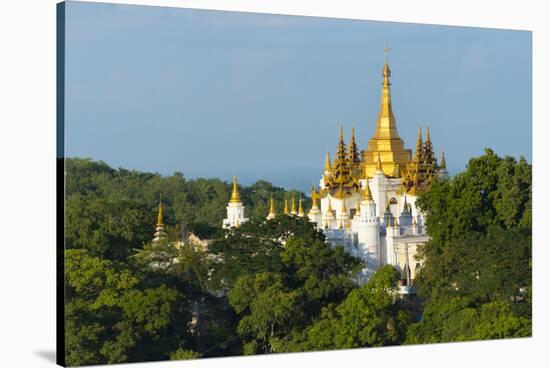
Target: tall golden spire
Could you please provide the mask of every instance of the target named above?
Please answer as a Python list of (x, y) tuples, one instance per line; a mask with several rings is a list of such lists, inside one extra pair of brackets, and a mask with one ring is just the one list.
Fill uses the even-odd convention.
[(163, 212), (162, 199), (162, 195), (159, 200), (158, 212), (157, 217), (157, 226), (163, 226)]
[(285, 196), (284, 203), (284, 214), (287, 215), (289, 214), (288, 203), (288, 202)]
[(297, 214), (295, 203), (295, 196), (293, 192), (291, 200), (291, 207), (290, 214), (295, 215)]
[(230, 199), (230, 203), (237, 203), (241, 202), (240, 194), (239, 194), (237, 186), (237, 180), (236, 176), (234, 176), (233, 183), (233, 191)]
[(423, 151), (424, 151), (424, 147), (422, 139), (422, 128), (423, 127), (419, 126), (418, 135), (415, 149), (414, 160), (417, 161), (423, 161), (424, 156)]
[(274, 218), (276, 215), (276, 210), (274, 201), (273, 196), (274, 195), (271, 195), (270, 200), (270, 207), (269, 212), (267, 218), (268, 219)]
[(386, 59), (382, 71), (383, 80), (382, 82), (381, 103), (376, 128), (375, 134), (373, 138), (378, 139), (399, 139), (396, 126), (395, 117), (392, 110), (391, 93), (390, 87), (391, 85), (390, 79), (391, 75), (386, 53)]
[[(391, 74), (387, 56), (390, 50), (387, 46), (384, 50), (386, 55), (384, 64), (382, 70), (382, 87), (380, 105), (380, 110), (377, 118), (375, 131), (371, 139), (369, 140), (367, 149), (361, 152), (361, 165), (364, 166), (364, 176), (367, 178), (372, 177), (379, 171), (383, 171), (386, 176), (393, 177), (397, 174), (395, 164), (399, 165), (400, 174), (405, 173), (412, 154), (411, 150), (404, 147), (404, 142), (399, 136), (397, 129), (396, 120), (392, 109), (391, 86), (390, 78)], [(382, 153), (383, 161), (381, 164), (382, 170), (378, 166), (377, 158), (378, 153)]]
[(331, 163), (330, 153), (328, 151), (327, 153), (325, 163), (324, 170), (330, 172), (332, 170)]
[(311, 190), (312, 206), (311, 210), (316, 210), (318, 209), (317, 200), (317, 193), (314, 187), (312, 186)]
[(157, 218), (157, 224), (156, 224), (154, 236), (153, 241), (155, 243), (167, 238), (167, 235), (164, 229), (163, 218), (163, 211), (162, 198), (162, 194), (159, 199), (159, 202)]
[(381, 159), (380, 152), (378, 152), (377, 163), (377, 171), (378, 171), (382, 172), (383, 171), (382, 167), (382, 163)]
[(337, 186), (353, 184), (353, 178), (347, 151), (343, 136), (343, 127), (341, 127), (338, 145), (336, 155), (332, 166), (332, 170), (330, 180), (327, 186), (332, 190), (335, 190), (339, 187)]
[(366, 186), (362, 192), (362, 200), (372, 201), (373, 200), (372, 193), (369, 186), (368, 179), (366, 182)]
[(298, 216), (300, 217), (304, 217), (305, 215), (302, 204), (302, 199), (301, 192), (299, 198), (299, 203)]
[(427, 127), (426, 134), (426, 139), (424, 145), (424, 157), (425, 161), (429, 164), (431, 164), (435, 163), (435, 156), (433, 151), (433, 147), (430, 136), (430, 132), (429, 127)]
[(442, 149), (441, 159), (439, 167), (442, 169), (446, 169), (446, 165), (445, 154), (444, 149)]
[(349, 160), (350, 164), (354, 167), (360, 163), (360, 159), (357, 145), (355, 141), (354, 127), (353, 129), (352, 127), (351, 140), (350, 138), (349, 151)]

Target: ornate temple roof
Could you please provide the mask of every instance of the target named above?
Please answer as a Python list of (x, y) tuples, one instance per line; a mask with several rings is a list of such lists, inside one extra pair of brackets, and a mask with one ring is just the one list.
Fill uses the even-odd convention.
[(377, 158), (380, 157), (384, 175), (392, 177), (406, 171), (407, 162), (411, 159), (411, 149), (404, 149), (404, 142), (399, 136), (397, 129), (396, 121), (392, 107), (390, 83), (391, 71), (387, 59), (382, 70), (382, 87), (380, 108), (376, 124), (375, 132), (369, 141), (367, 150), (362, 152), (362, 160), (363, 170), (368, 177), (372, 177), (377, 170)]
[(229, 202), (232, 203), (240, 203), (241, 201), (240, 195), (237, 186), (237, 180), (236, 176), (234, 176), (233, 183), (233, 189), (231, 197)]

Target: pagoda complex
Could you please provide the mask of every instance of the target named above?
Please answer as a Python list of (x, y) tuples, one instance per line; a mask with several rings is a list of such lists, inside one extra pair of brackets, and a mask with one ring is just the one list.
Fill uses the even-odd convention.
[[(349, 145), (346, 145), (343, 128), (340, 128), (334, 159), (327, 152), (318, 187), (311, 191), (312, 206), (307, 214), (308, 220), (325, 233), (327, 241), (335, 245), (341, 245), (350, 253), (365, 260), (365, 267), (361, 275), (363, 282), (382, 265), (391, 264), (401, 272), (401, 290), (403, 294), (414, 293), (414, 280), (419, 264), (415, 257), (417, 247), (430, 239), (425, 233), (424, 214), (416, 205), (417, 196), (428, 189), (431, 183), (437, 179), (444, 180), (449, 178), (443, 152), (439, 164), (435, 156), (429, 128), (424, 138), (420, 127), (419, 129), (414, 152), (406, 147), (398, 133), (396, 119), (393, 112), (390, 85), (391, 72), (387, 58), (382, 69), (382, 83), (381, 100), (374, 133), (368, 141), (367, 148), (360, 151), (352, 128)], [(244, 208), (239, 198), (235, 199), (236, 187), (235, 181), (233, 196), (227, 208), (228, 215), (223, 227), (237, 226), (245, 221)], [(286, 199), (282, 215), (304, 217), (301, 201), (297, 212), (293, 196), (289, 212)], [(278, 216), (274, 203), (271, 198), (267, 221)]]

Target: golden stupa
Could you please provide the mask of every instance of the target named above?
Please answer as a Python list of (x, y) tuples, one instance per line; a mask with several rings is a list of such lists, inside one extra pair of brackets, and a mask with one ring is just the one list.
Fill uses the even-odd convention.
[[(397, 131), (396, 120), (392, 110), (390, 83), (391, 72), (386, 58), (382, 71), (383, 80), (380, 111), (376, 123), (376, 129), (365, 150), (359, 154), (355, 138), (354, 128), (352, 132), (349, 147), (346, 147), (342, 126), (340, 132), (336, 153), (332, 162), (328, 152), (326, 156), (320, 190), (312, 190), (312, 198), (322, 198), (329, 193), (333, 198), (344, 199), (361, 192), (360, 180), (372, 178), (378, 172), (382, 172), (386, 177), (401, 180), (404, 192), (415, 195), (425, 190), (430, 184), (433, 178), (442, 172), (444, 176), (448, 176), (445, 167), (444, 157), (442, 157), (442, 166), (438, 165), (433, 150), (429, 129), (427, 130), (425, 143), (423, 142), (420, 128), (414, 156), (411, 149), (406, 149)], [(368, 198), (368, 194), (360, 194)], [(386, 48), (386, 54), (390, 50)]]
[(408, 162), (412, 159), (412, 150), (404, 148), (404, 142), (399, 136), (397, 131), (396, 120), (392, 110), (390, 83), (391, 72), (386, 58), (382, 72), (383, 79), (382, 86), (381, 106), (376, 125), (376, 129), (372, 138), (368, 141), (368, 145), (367, 149), (361, 152), (362, 159), (361, 167), (364, 174), (368, 177), (373, 177), (377, 170), (379, 157), (381, 161), (382, 170), (386, 176), (393, 177), (399, 177), (406, 174)]

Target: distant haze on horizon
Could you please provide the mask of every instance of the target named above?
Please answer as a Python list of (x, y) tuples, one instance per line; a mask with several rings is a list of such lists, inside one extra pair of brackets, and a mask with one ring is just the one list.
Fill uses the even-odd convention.
[(380, 104), (381, 76), (386, 40), (391, 48), (389, 62), (392, 73), (392, 100), (398, 131), (407, 148), (414, 149), (418, 126), (429, 127), (438, 160), (444, 146), (448, 169), (452, 174), (462, 171), (471, 157), (482, 155), (486, 146), (500, 155), (523, 156), (531, 163), (532, 135), (532, 103), (531, 32), (519, 31), (230, 12), (94, 3), (68, 2), (66, 8), (65, 157), (86, 157), (107, 162), (110, 166), (160, 173), (168, 176), (178, 170), (186, 177), (217, 177), (228, 182), (235, 174), (243, 185), (262, 179), (279, 186), (304, 190), (318, 184), (327, 150), (334, 157), (340, 126), (344, 127), (346, 143), (354, 126), (359, 149), (365, 149), (374, 130)]

